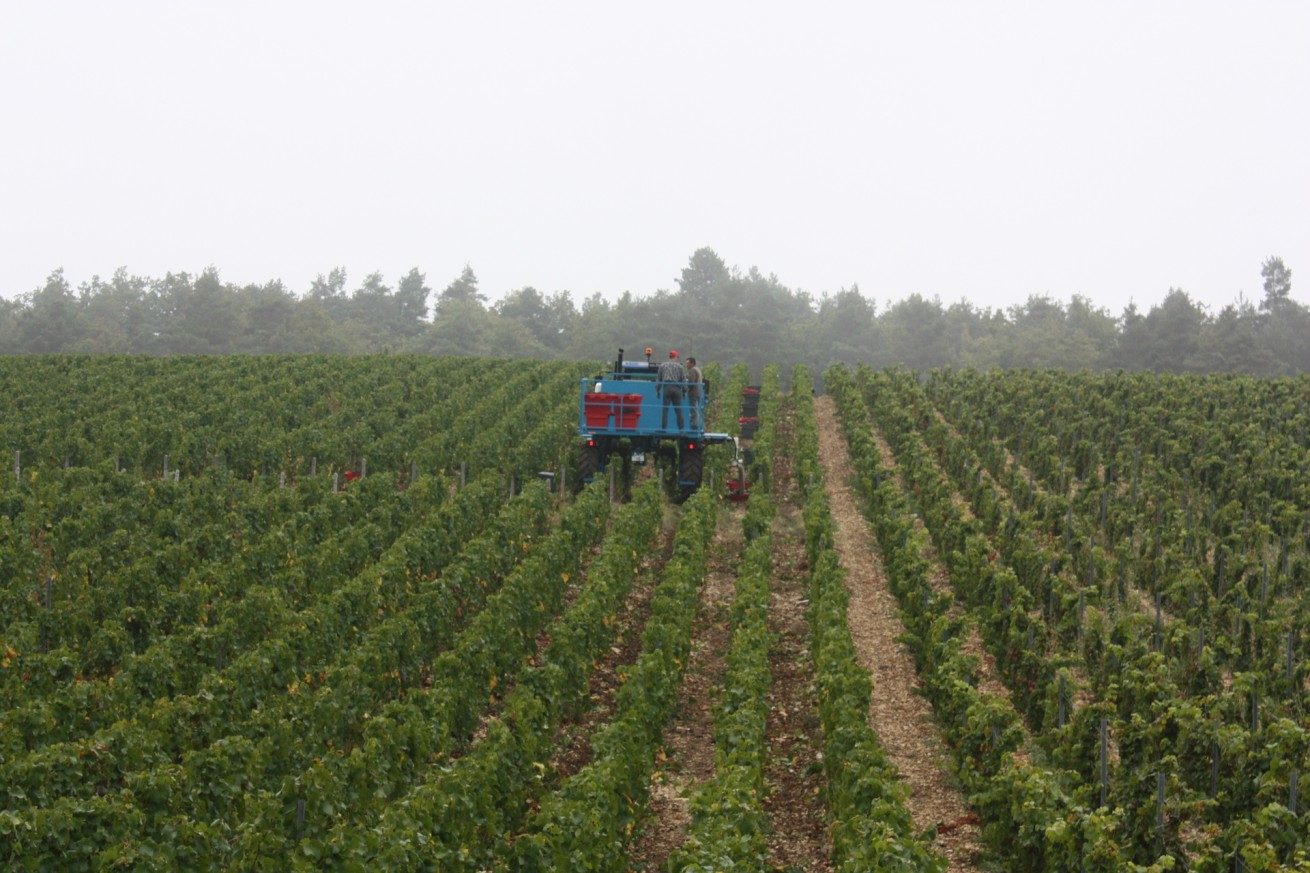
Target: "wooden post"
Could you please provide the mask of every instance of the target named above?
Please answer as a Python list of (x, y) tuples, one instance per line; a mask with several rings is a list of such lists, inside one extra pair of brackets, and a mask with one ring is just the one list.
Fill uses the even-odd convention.
[(608, 467), (609, 477), (609, 500), (614, 503), (616, 494), (616, 465), (612, 463)]
[(1299, 793), (1299, 768), (1293, 768), (1290, 773), (1289, 778), (1289, 795), (1288, 808), (1294, 817), (1298, 815)]
[(310, 474), (312, 476), (316, 475), (317, 461), (316, 455), (311, 457)]
[(1164, 772), (1157, 772), (1157, 796), (1156, 825), (1161, 843), (1163, 843), (1165, 837), (1164, 826), (1166, 776)]
[(304, 827), (306, 808), (306, 802), (304, 798), (298, 798), (296, 802), (295, 817), (296, 826), (299, 830)]
[(286, 475), (285, 471), (279, 471), (279, 489), (285, 489), (286, 485)]
[(1099, 745), (1100, 749), (1099, 764), (1100, 786), (1100, 807), (1106, 807), (1108, 798), (1108, 717), (1102, 716), (1099, 722)]
[(559, 492), (562, 496), (567, 493), (567, 479), (568, 467), (567, 463), (559, 465)]
[(361, 457), (360, 476), (362, 478), (367, 476), (367, 461), (366, 457)]
[(21, 450), (15, 449), (14, 454), (13, 469), (16, 482), (21, 482)]
[(1065, 674), (1060, 673), (1057, 692), (1057, 726), (1062, 729), (1066, 724), (1067, 715), (1066, 710), (1066, 681)]
[(461, 461), (459, 471), (459, 480), (461, 489), (467, 485), (467, 461)]
[(411, 484), (417, 481), (418, 475), (418, 468), (416, 460), (411, 460), (409, 480)]
[(166, 479), (169, 477), (169, 455), (165, 452), (163, 459), (163, 478)]
[(1289, 682), (1293, 682), (1295, 671), (1295, 629), (1289, 629), (1287, 637), (1286, 652), (1286, 675)]
[(339, 489), (339, 472), (334, 471), (332, 478), (332, 493), (337, 493)]
[(1085, 590), (1079, 590), (1078, 611), (1077, 641), (1081, 646), (1084, 636), (1084, 626), (1086, 606)]
[(52, 575), (47, 575), (44, 585), (44, 609), (48, 612), (52, 609), (53, 595), (53, 582), (54, 580)]
[(1158, 651), (1162, 648), (1162, 616), (1161, 593), (1157, 590), (1155, 594), (1155, 618), (1153, 636), (1154, 648)]

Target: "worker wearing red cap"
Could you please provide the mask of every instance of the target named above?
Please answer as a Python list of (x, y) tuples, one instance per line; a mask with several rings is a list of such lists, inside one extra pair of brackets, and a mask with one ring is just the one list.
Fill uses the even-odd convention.
[(680, 355), (675, 348), (668, 351), (668, 359), (660, 364), (657, 373), (657, 391), (663, 398), (661, 430), (667, 430), (669, 405), (673, 406), (679, 432), (684, 428), (682, 411), (683, 385), (686, 381), (686, 371), (678, 359)]

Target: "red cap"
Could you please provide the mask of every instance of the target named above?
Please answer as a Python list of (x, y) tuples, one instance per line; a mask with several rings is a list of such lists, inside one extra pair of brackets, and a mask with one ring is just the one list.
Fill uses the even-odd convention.
[(678, 358), (680, 353), (675, 349), (671, 349), (668, 354), (669, 358), (674, 359)]

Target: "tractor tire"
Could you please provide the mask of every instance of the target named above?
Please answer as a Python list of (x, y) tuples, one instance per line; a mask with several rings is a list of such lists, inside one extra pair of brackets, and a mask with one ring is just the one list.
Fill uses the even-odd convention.
[(593, 446), (583, 446), (580, 452), (577, 482), (579, 488), (591, 481), (603, 471), (603, 458), (599, 447)]
[(679, 452), (678, 483), (684, 500), (700, 486), (703, 474), (704, 454), (703, 450), (688, 450), (684, 449)]

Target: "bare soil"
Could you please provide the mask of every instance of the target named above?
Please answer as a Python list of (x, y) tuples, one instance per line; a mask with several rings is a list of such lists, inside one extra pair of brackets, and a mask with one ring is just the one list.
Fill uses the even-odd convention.
[(768, 620), (772, 641), (769, 658), (772, 679), (766, 728), (766, 810), (771, 828), (768, 840), (770, 865), (780, 870), (814, 872), (831, 870), (831, 844), (822, 789), (824, 783), (821, 761), (823, 739), (818, 715), (809, 626), (806, 615), (808, 607), (808, 568), (803, 537), (804, 527), (792, 470), (791, 447), (792, 429), (791, 408), (789, 403), (779, 425), (772, 480), (777, 513), (772, 529), (774, 566)]
[(936, 831), (935, 845), (948, 860), (951, 871), (977, 871), (982, 850), (978, 822), (950, 771), (946, 758), (946, 745), (926, 700), (917, 693), (918, 682), (911, 655), (897, 639), (905, 632), (880, 559), (871, 543), (869, 531), (847, 478), (851, 467), (847, 445), (840, 432), (831, 397), (816, 398), (820, 449), (835, 526), (835, 543), (851, 597), (848, 618), (859, 659), (875, 680), (870, 709), (870, 723), (908, 788), (908, 807), (918, 829)]

